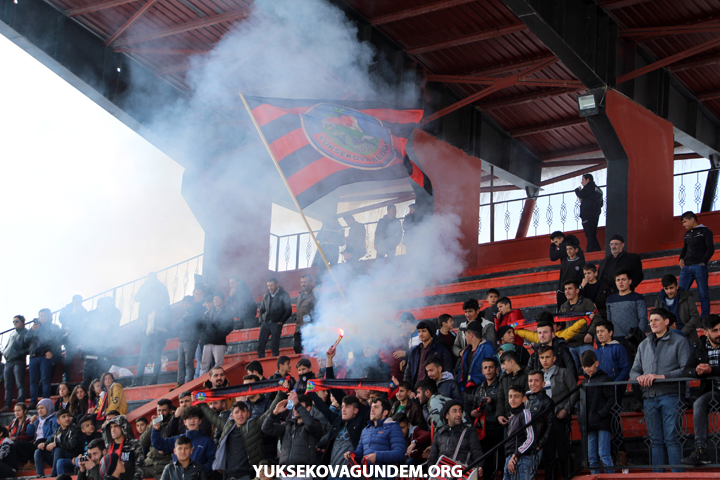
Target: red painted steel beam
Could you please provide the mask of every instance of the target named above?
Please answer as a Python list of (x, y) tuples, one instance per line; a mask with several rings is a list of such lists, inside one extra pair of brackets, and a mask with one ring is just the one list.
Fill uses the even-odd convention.
[(588, 174), (606, 168), (606, 163), (601, 163), (593, 166), (548, 179), (539, 183), (541, 187), (553, 184), (562, 181), (578, 177), (578, 176)]
[(702, 101), (716, 100), (716, 99), (720, 98), (720, 90), (713, 90), (715, 91), (704, 92), (706, 93), (701, 93), (696, 95), (697, 100)]
[(422, 119), (422, 124), (424, 125), (452, 112), (460, 108), (493, 93), (498, 90), (497, 84), (495, 84), (469, 96), (464, 99), (446, 107)]
[(121, 27), (116, 30), (114, 34), (110, 36), (106, 42), (106, 45), (110, 45), (121, 35), (142, 17), (158, 0), (147, 0), (147, 2), (130, 17)]
[(528, 198), (525, 202), (523, 208), (516, 235), (516, 239), (526, 238), (528, 232), (536, 202), (535, 198)]
[(646, 3), (651, 0), (610, 0), (601, 4), (602, 9), (611, 10), (623, 8), (640, 4)]
[(152, 54), (175, 55), (186, 55), (203, 54), (212, 50), (208, 49), (183, 49), (161, 48), (134, 48), (116, 47), (112, 50), (117, 53), (136, 54)]
[(553, 58), (557, 58), (551, 54), (549, 55), (543, 55), (530, 60), (524, 60), (512, 63), (503, 64), (478, 70), (468, 74), (465, 76), (491, 76), (531, 67), (545, 62)]
[(429, 4), (403, 10), (394, 13), (378, 16), (370, 19), (369, 22), (373, 25), (382, 25), (399, 21), (419, 16), (470, 3), (476, 2), (478, 0), (443, 0)]
[(545, 90), (540, 92), (494, 100), (486, 103), (477, 105), (477, 107), (483, 110), (489, 110), (514, 106), (534, 101), (563, 95), (583, 90), (586, 90), (583, 88), (557, 88), (559, 89)]
[(713, 20), (712, 23), (703, 23), (692, 25), (664, 26), (658, 27), (629, 28), (621, 30), (621, 36), (626, 37), (643, 37), (648, 36), (659, 37), (673, 35), (699, 33), (715, 32), (720, 30), (720, 24), (717, 20)]
[(599, 158), (595, 158), (581, 159), (567, 160), (553, 161), (545, 161), (541, 163), (541, 168), (550, 168), (561, 167), (578, 166), (591, 165), (606, 164), (606, 159), (603, 157)]
[(599, 146), (595, 145), (590, 146), (580, 147), (571, 149), (553, 152), (544, 155), (540, 155), (540, 159), (544, 162), (549, 162), (553, 160), (559, 160), (581, 155), (593, 153), (603, 153)]
[(695, 59), (691, 59), (680, 62), (675, 63), (666, 67), (667, 70), (671, 72), (677, 72), (706, 66), (713, 65), (720, 63), (720, 53)]
[(619, 76), (616, 83), (619, 84), (676, 62), (717, 46), (720, 45), (720, 37), (711, 40), (658, 61), (641, 68)]
[(580, 117), (556, 122), (519, 128), (511, 130), (508, 133), (513, 137), (521, 137), (555, 130), (565, 128), (586, 124), (585, 118)]
[(580, 81), (572, 79), (523, 79), (519, 80), (518, 84), (521, 85), (531, 86), (550, 87), (583, 87), (584, 85)]
[(68, 17), (73, 17), (99, 11), (105, 9), (111, 8), (139, 1), (140, 0), (107, 0), (67, 10), (63, 13)]
[(455, 83), (472, 84), (489, 85), (494, 83), (497, 79), (497, 78), (474, 76), (445, 75), (427, 74), (425, 78), (428, 81), (447, 83)]
[(149, 33), (130, 36), (120, 39), (115, 42), (115, 46), (121, 46), (137, 44), (183, 33), (211, 26), (219, 23), (226, 22), (242, 18), (249, 15), (248, 10), (239, 11), (205, 17), (204, 18), (167, 28), (154, 31)]
[(418, 55), (444, 49), (455, 47), (486, 40), (518, 32), (527, 30), (526, 24), (515, 24), (504, 27), (485, 31), (475, 34), (462, 36), (454, 39), (413, 47), (405, 49), (406, 53), (413, 55)]

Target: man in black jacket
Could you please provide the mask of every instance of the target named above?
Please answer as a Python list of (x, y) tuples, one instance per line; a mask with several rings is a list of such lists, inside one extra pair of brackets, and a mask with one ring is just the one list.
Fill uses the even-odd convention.
[(207, 480), (205, 469), (201, 464), (191, 459), (191, 455), (193, 451), (193, 447), (190, 438), (184, 436), (180, 436), (176, 439), (173, 451), (177, 459), (166, 466), (161, 476), (161, 480)]
[(605, 282), (613, 294), (619, 292), (615, 283), (615, 273), (618, 269), (625, 268), (629, 270), (630, 274), (629, 278), (632, 280), (630, 288), (633, 292), (644, 278), (642, 263), (641, 259), (637, 254), (629, 253), (623, 251), (625, 245), (623, 236), (616, 234), (611, 237), (609, 244), (611, 254), (607, 256), (600, 262), (598, 270), (598, 281)]
[(30, 387), (30, 410), (36, 408), (39, 395), (43, 398), (50, 398), (51, 392), (51, 381), (55, 363), (60, 357), (60, 350), (61, 332), (58, 326), (52, 324), (52, 313), (50, 309), (45, 308), (39, 311), (38, 318), (32, 326), (31, 330), (25, 335), (24, 346), (28, 349), (30, 358), (29, 365)]
[(0, 413), (9, 412), (11, 408), (14, 391), (14, 387), (17, 386), (17, 403), (24, 403), (25, 399), (25, 358), (27, 354), (27, 349), (24, 343), (25, 336), (29, 332), (25, 327), (25, 316), (18, 315), (13, 318), (13, 325), (15, 329), (8, 337), (8, 340), (2, 351), (2, 355), (5, 360), (4, 374), (5, 388), (5, 401), (4, 406), (0, 409)]
[[(496, 411), (500, 383), (498, 377), (498, 361), (494, 358), (485, 358), (482, 363), (482, 369), (485, 379), (482, 384), (475, 389), (469, 411), (469, 416), (474, 422), (474, 426), (479, 429), (484, 427), (485, 437), (481, 442), (483, 449), (488, 450), (502, 441), (504, 436), (504, 428), (497, 420)], [(494, 473), (499, 464), (499, 450), (487, 459), (487, 468), (484, 472), (484, 479), (489, 480), (494, 479)], [(484, 416), (484, 425), (480, 418)]]
[(684, 244), (680, 255), (679, 264), (681, 268), (679, 283), (681, 289), (688, 291), (694, 280), (697, 285), (702, 315), (705, 316), (710, 314), (710, 302), (708, 288), (708, 273), (707, 266), (714, 253), (714, 245), (713, 234), (706, 226), (698, 224), (697, 218), (691, 210), (683, 214), (682, 219), (683, 226), (687, 231), (684, 237)]
[[(720, 316), (712, 314), (703, 318), (703, 327), (707, 336), (700, 336), (694, 344), (692, 357), (682, 376), (699, 378), (720, 376)], [(708, 416), (713, 411), (717, 411), (720, 400), (720, 380), (707, 380), (702, 383), (702, 395), (694, 402), (693, 410), (695, 441), (695, 448), (691, 455), (681, 460), (683, 464), (699, 466), (712, 463), (712, 458), (707, 449), (708, 425)]]
[[(466, 466), (483, 455), (483, 450), (474, 427), (463, 424), (463, 407), (459, 401), (450, 401), (444, 405), (443, 414), (446, 424), (437, 430), (434, 435), (428, 460), (428, 465), (435, 465), (439, 458), (443, 455)], [(478, 466), (478, 477), (482, 477), (484, 461)]]
[(226, 304), (234, 311), (235, 315), (239, 322), (240, 328), (252, 328), (257, 326), (256, 323), (257, 305), (253, 296), (246, 283), (234, 274), (229, 280), (230, 292), (229, 292)]
[[(545, 389), (544, 374), (538, 370), (531, 370), (527, 376), (527, 380), (529, 391), (525, 404), (525, 408), (530, 411), (532, 419), (540, 417), (534, 424), (537, 434), (537, 442), (534, 446), (539, 453), (539, 457), (543, 458), (543, 448), (550, 445), (553, 429), (553, 418), (555, 417), (553, 400), (547, 395)], [(549, 465), (546, 460), (545, 465)]]
[(223, 292), (215, 292), (213, 299), (213, 308), (207, 311), (202, 322), (202, 329), (201, 340), (203, 344), (203, 349), (202, 360), (200, 370), (200, 375), (204, 375), (210, 368), (211, 363), (214, 359), (215, 366), (220, 366), (224, 364), (224, 357), (227, 351), (227, 336), (233, 331), (235, 311), (225, 304), (225, 298)]
[(258, 344), (258, 358), (264, 358), (267, 341), (270, 336), (272, 337), (271, 348), (272, 356), (276, 357), (279, 356), (280, 340), (284, 323), (289, 319), (292, 313), (292, 308), (289, 294), (280, 286), (276, 278), (269, 278), (267, 284), (268, 291), (263, 298), (259, 310), (261, 323)]
[(300, 283), (300, 291), (296, 303), (296, 314), (294, 340), (294, 350), (296, 354), (302, 353), (302, 339), (301, 330), (305, 323), (312, 323), (312, 314), (315, 307), (314, 282), (312, 276), (306, 274), (301, 276)]
[(596, 185), (592, 174), (587, 174), (582, 176), (581, 187), (576, 188), (575, 192), (580, 201), (580, 216), (587, 241), (587, 252), (601, 251), (601, 248), (597, 239), (597, 227), (600, 215), (604, 202), (602, 190)]
[(576, 236), (572, 235), (565, 236), (564, 232), (556, 231), (550, 234), (551, 243), (549, 253), (549, 257), (551, 261), (558, 261), (567, 255), (566, 247), (570, 243), (577, 245), (580, 244)]
[(576, 281), (579, 285), (582, 281), (584, 276), (583, 269), (585, 262), (584, 254), (577, 241), (568, 241), (566, 247), (567, 254), (561, 258), (561, 266), (556, 298), (558, 311), (563, 304), (568, 300), (564, 292), (566, 282), (572, 280)]
[(335, 413), (313, 392), (311, 396), (316, 407), (327, 418), (331, 425), (331, 430), (318, 443), (318, 447), (325, 451), (320, 463), (331, 465), (349, 465), (343, 454), (348, 451), (354, 451), (357, 447), (363, 429), (367, 423), (367, 419), (360, 415), (360, 403), (356, 396), (350, 395), (343, 397), (341, 404), (341, 415)]
[(299, 395), (292, 390), (288, 396), (294, 405), (292, 416), (285, 421), (283, 413), (287, 411), (288, 400), (283, 400), (278, 403), (271, 414), (265, 420), (262, 426), (263, 433), (282, 438), (279, 465), (314, 465), (318, 463), (317, 444), (323, 434), (323, 428), (320, 422), (309, 413), (312, 406), (312, 401), (308, 395)]

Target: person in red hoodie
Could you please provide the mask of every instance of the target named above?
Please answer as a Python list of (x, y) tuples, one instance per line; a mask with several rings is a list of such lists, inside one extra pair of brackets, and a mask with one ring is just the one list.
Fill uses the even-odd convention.
[(35, 445), (32, 438), (27, 433), (27, 428), (31, 421), (27, 415), (28, 408), (25, 403), (18, 402), (14, 407), (13, 413), (15, 417), (8, 428), (9, 432), (9, 439), (15, 443), (19, 465), (24, 466), (34, 458)]
[[(498, 309), (495, 320), (495, 327), (496, 331), (501, 327), (506, 325), (511, 326), (517, 323), (522, 323), (524, 318), (522, 312), (518, 309), (513, 310), (511, 300), (507, 297), (502, 297), (497, 301), (496, 305)], [(520, 336), (516, 336), (515, 341), (515, 345), (523, 345), (523, 340)]]

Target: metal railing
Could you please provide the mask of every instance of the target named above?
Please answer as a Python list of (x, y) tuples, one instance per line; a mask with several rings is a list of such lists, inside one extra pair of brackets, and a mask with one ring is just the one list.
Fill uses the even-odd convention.
[[(661, 407), (657, 397), (651, 402), (645, 402), (643, 419), (644, 435), (640, 441), (642, 448), (628, 448), (632, 437), (622, 436), (629, 433), (627, 418), (622, 415), (622, 401), (627, 385), (638, 385), (637, 381), (613, 382), (584, 384), (580, 397), (580, 411), (578, 417), (581, 435), (583, 465), (589, 469), (587, 424), (588, 420), (587, 401), (587, 388), (598, 388), (612, 386), (614, 393), (614, 403), (611, 409), (612, 452), (626, 451), (629, 465), (609, 467), (594, 464), (591, 469), (609, 472), (620, 470), (641, 469), (679, 469), (698, 468), (689, 465), (664, 463), (660, 460), (653, 462), (653, 453), (660, 454), (659, 448), (673, 447), (681, 459), (690, 455), (694, 448), (694, 432), (690, 428), (689, 416), (694, 414), (692, 405), (684, 401), (689, 393), (688, 382), (699, 380), (695, 377), (671, 378), (654, 380), (653, 384), (672, 384), (672, 391), (664, 399), (665, 404)], [(711, 463), (703, 467), (720, 467), (720, 403), (719, 378), (707, 379), (701, 380), (712, 382), (713, 386), (707, 397), (708, 434), (707, 449), (711, 457)], [(672, 432), (668, 432), (665, 428), (669, 422), (674, 426)], [(668, 450), (664, 450), (664, 458), (669, 462)], [(662, 422), (663, 414), (667, 414), (667, 422)], [(653, 436), (656, 444), (655, 452), (653, 452)], [(658, 448), (658, 439), (663, 443)]]
[[(270, 235), (269, 263), (269, 270), (278, 272), (307, 268), (317, 264), (315, 258), (318, 250), (308, 231), (288, 235)], [(367, 260), (376, 258), (376, 252), (374, 248), (375, 233), (378, 222), (365, 223), (365, 238), (366, 254), (359, 260)], [(344, 247), (339, 247), (338, 252), (324, 252), (332, 264), (343, 263), (342, 251)], [(404, 244), (404, 229), (403, 236), (400, 244), (396, 248), (396, 255), (404, 255), (407, 248)], [(350, 227), (343, 227), (346, 236)], [(400, 219), (402, 225), (403, 219)], [(319, 234), (315, 231), (315, 235)]]
[[(674, 181), (673, 190), (677, 195), (674, 205), (674, 215), (678, 216), (688, 210), (692, 210), (697, 213), (701, 210), (701, 207), (708, 175), (711, 169), (695, 171), (679, 173), (674, 175)], [(713, 197), (713, 201), (711, 211), (715, 211), (718, 197), (718, 192), (716, 187)], [(692, 189), (692, 201), (688, 201), (688, 189)]]

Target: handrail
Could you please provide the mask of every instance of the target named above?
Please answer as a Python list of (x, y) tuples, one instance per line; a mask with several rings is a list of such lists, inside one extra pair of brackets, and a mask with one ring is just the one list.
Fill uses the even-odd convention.
[[(520, 201), (526, 201), (527, 199), (526, 197), (522, 197), (522, 198), (506, 200), (493, 201), (491, 205), (491, 203), (480, 204), (480, 207), (488, 206), (493, 205), (497, 205), (503, 203), (508, 203)], [(550, 193), (546, 194), (535, 197), (536, 200), (542, 198), (558, 195), (562, 195), (575, 192), (575, 190), (569, 190), (567, 191), (558, 192)], [(606, 185), (600, 185), (599, 188), (606, 188)]]

